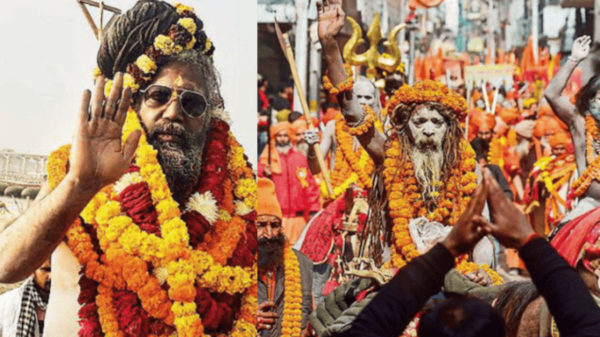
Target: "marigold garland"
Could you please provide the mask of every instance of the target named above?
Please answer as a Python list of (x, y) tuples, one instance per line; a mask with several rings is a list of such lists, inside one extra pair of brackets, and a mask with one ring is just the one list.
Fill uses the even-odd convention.
[(337, 144), (339, 150), (336, 154), (333, 171), (331, 173), (331, 183), (334, 189), (333, 194), (330, 196), (324, 183), (320, 186), (322, 196), (328, 199), (335, 199), (344, 193), (351, 184), (356, 184), (362, 188), (369, 188), (373, 185), (370, 176), (374, 169), (374, 163), (365, 150), (361, 148), (357, 151), (353, 151), (354, 145), (354, 138), (348, 132), (344, 131), (343, 114), (338, 114), (335, 119), (335, 133)]
[(363, 110), (366, 115), (365, 120), (359, 125), (355, 127), (349, 127), (344, 119), (340, 120), (340, 124), (342, 124), (343, 130), (353, 136), (359, 136), (367, 132), (373, 125), (376, 119), (375, 113), (371, 107), (365, 106)]
[(323, 85), (324, 89), (328, 91), (332, 95), (334, 96), (344, 92), (350, 91), (353, 89), (354, 81), (352, 66), (348, 63), (344, 64), (344, 69), (347, 76), (345, 81), (336, 86), (333, 85), (327, 74), (323, 78)]
[(581, 176), (572, 184), (572, 188), (574, 197), (580, 197), (586, 192), (594, 180), (600, 181), (600, 156), (595, 156), (594, 145), (594, 139), (598, 139), (600, 137), (600, 133), (595, 119), (589, 114), (585, 117), (586, 133), (586, 159), (588, 166)]
[[(195, 290), (194, 283), (198, 274), (203, 286), (217, 292), (236, 294), (242, 293), (254, 284), (256, 266), (251, 268), (225, 267), (220, 263), (214, 262), (213, 256), (201, 251), (192, 252), (187, 246), (189, 239), (185, 222), (181, 221), (178, 206), (172, 199), (164, 177), (156, 159), (156, 153), (142, 136), (136, 156), (136, 163), (143, 167), (138, 172), (128, 173), (113, 187), (105, 188), (86, 208), (90, 221), (97, 229), (101, 248), (105, 252), (100, 261), (89, 236), (79, 220), (68, 231), (68, 244), (84, 267), (86, 275), (106, 287), (122, 289), (126, 286), (137, 293), (145, 310), (153, 317), (163, 319), (169, 324), (175, 324), (179, 336), (202, 335), (203, 328), (194, 303)], [(129, 216), (123, 214), (118, 200), (123, 199), (123, 194), (138, 190), (147, 185), (155, 202), (162, 238), (143, 232)], [(48, 168), (50, 185), (54, 187), (65, 177), (69, 151), (69, 147), (64, 147), (50, 155)], [(236, 215), (230, 221), (239, 225), (222, 225), (229, 230), (221, 237), (229, 238), (226, 256), (230, 256), (246, 226), (246, 222)], [(165, 266), (168, 272), (166, 279), (170, 286), (168, 294), (160, 288), (161, 282), (153, 275), (149, 274), (145, 260), (158, 267)], [(236, 157), (233, 183), (237, 183), (236, 178), (251, 176), (251, 169), (242, 169), (236, 165), (248, 165)], [(133, 110), (128, 116), (124, 132), (124, 138), (140, 125)], [(228, 205), (225, 214), (235, 213), (233, 195), (230, 191), (231, 197), (227, 198)], [(101, 319), (103, 329), (111, 329), (110, 320)], [(245, 182), (246, 190), (243, 195), (252, 196), (252, 188)], [(230, 134), (228, 142), (239, 146)], [(236, 148), (236, 156), (244, 153)], [(234, 190), (234, 185), (230, 184), (229, 190)], [(243, 199), (237, 201), (246, 203)]]
[(297, 257), (291, 247), (287, 246), (284, 251), (284, 264), (285, 272), (284, 287), (285, 291), (284, 296), (284, 306), (282, 320), (282, 336), (285, 337), (300, 336), (301, 332), (302, 312), (302, 294), (300, 269)]

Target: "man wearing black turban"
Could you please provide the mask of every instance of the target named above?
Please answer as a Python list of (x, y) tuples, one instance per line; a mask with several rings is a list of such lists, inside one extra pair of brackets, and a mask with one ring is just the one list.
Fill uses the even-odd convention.
[[(183, 206), (198, 189), (205, 146), (216, 128), (224, 131), (226, 143), (228, 127), (225, 122), (215, 120), (223, 108), (218, 76), (211, 57), (215, 49), (203, 30), (203, 22), (186, 6), (172, 6), (162, 1), (141, 0), (125, 14), (114, 16), (106, 27), (97, 58), (98, 68), (94, 93), (86, 90), (83, 95), (77, 129), (71, 146), (67, 175), (51, 190), (49, 184), (44, 185), (34, 205), (0, 234), (0, 283), (13, 283), (25, 279), (47, 260), (53, 251), (53, 283), (44, 336), (91, 336), (104, 335), (93, 323), (89, 323), (89, 315), (99, 313), (95, 300), (97, 294), (89, 293), (87, 285), (95, 282), (79, 274), (81, 267), (73, 253), (63, 241), (66, 233), (92, 198), (105, 187), (118, 181), (124, 174), (132, 172), (131, 164), (141, 135), (140, 131), (133, 131), (122, 145), (121, 138), (128, 110), (135, 110), (150, 144), (157, 152), (157, 157), (174, 200)], [(208, 292), (197, 292), (195, 303), (207, 303), (207, 308), (197, 305), (206, 333), (231, 331), (240, 303), (239, 298), (225, 297), (215, 301)], [(173, 323), (161, 325), (140, 311), (134, 324), (122, 327), (123, 317), (139, 309), (130, 308), (116, 314), (119, 331), (125, 331), (127, 336), (168, 335), (174, 332)], [(204, 235), (192, 230), (188, 223), (189, 240), (194, 248)], [(250, 261), (235, 265), (251, 268), (256, 250), (254, 246)], [(127, 293), (118, 297), (115, 290), (115, 303), (120, 304), (128, 300)], [(141, 308), (134, 295), (131, 302)], [(98, 243), (91, 228), (92, 242)], [(213, 165), (228, 167), (226, 162)], [(81, 302), (88, 303), (80, 312)], [(106, 79), (114, 79), (109, 86)]]

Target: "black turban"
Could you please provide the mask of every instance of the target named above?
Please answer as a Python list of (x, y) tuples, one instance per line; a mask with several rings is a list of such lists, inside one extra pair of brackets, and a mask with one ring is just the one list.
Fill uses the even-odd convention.
[[(153, 0), (139, 0), (134, 7), (123, 14), (113, 16), (104, 30), (104, 36), (97, 57), (98, 66), (104, 76), (112, 79), (117, 72), (126, 72), (128, 64), (135, 62), (139, 56), (145, 53), (147, 48), (153, 44), (156, 37), (161, 34), (165, 34), (182, 16), (177, 13), (177, 9), (166, 2)], [(195, 35), (197, 42), (192, 49), (203, 51), (206, 45), (207, 37), (203, 30), (203, 22), (194, 15), (184, 17), (193, 17), (197, 27)], [(206, 54), (210, 56), (214, 51), (214, 45)]]

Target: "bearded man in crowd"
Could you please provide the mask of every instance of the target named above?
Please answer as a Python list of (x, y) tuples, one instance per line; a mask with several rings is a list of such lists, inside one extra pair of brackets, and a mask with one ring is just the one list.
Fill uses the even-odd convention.
[[(355, 184), (362, 188), (368, 188), (372, 185), (369, 177), (372, 173), (372, 164), (365, 160), (363, 167), (353, 166), (348, 162), (354, 157), (368, 159), (364, 151), (357, 140), (341, 129), (341, 115), (337, 115), (334, 119), (327, 123), (321, 137), (320, 149), (324, 159), (331, 155), (330, 165), (331, 179), (334, 195), (330, 195), (322, 185), (321, 192), (326, 200), (334, 200), (342, 194), (350, 184)], [(377, 117), (379, 123), (384, 123), (381, 119), (381, 102), (379, 98), (379, 91), (373, 82), (364, 77), (360, 77), (353, 86), (353, 91), (357, 98), (357, 102), (362, 106), (371, 109)], [(319, 143), (319, 134), (317, 129), (310, 129), (305, 132), (305, 138), (309, 148), (307, 155), (312, 174), (316, 175), (321, 172), (313, 145)], [(355, 172), (360, 169), (365, 172)]]
[(303, 116), (296, 120), (290, 125), (295, 135), (295, 149), (302, 154), (307, 155), (310, 147), (306, 140), (305, 135), (305, 131), (308, 130), (306, 121)]
[[(326, 81), (330, 83), (341, 92), (337, 96), (342, 108), (345, 126), (349, 133), (355, 136), (372, 159), (376, 167), (383, 166), (383, 179), (387, 193), (389, 221), (387, 226), (387, 240), (391, 247), (391, 266), (399, 268), (421, 253), (416, 246), (409, 231), (409, 223), (418, 217), (426, 217), (429, 222), (436, 222), (446, 225), (453, 225), (464, 210), (477, 184), (475, 154), (466, 141), (459, 123), (467, 116), (467, 105), (464, 99), (438, 82), (426, 81), (418, 83), (413, 87), (406, 85), (400, 88), (389, 101), (388, 110), (393, 131), (388, 144), (381, 132), (374, 127), (375, 117), (373, 112), (360, 106), (350, 84), (349, 75), (345, 72), (339, 46), (335, 38), (343, 26), (345, 17), (341, 0), (331, 0), (319, 5), (319, 34), (330, 76)], [(458, 265), (459, 270), (466, 267)]]
[[(282, 230), (282, 212), (277, 199), (273, 182), (265, 178), (258, 178), (258, 196), (260, 201), (257, 210), (258, 260), (258, 314), (257, 329), (261, 337), (281, 336), (282, 332), (296, 336), (310, 336), (307, 330), (308, 319), (312, 309), (312, 262), (303, 254), (292, 249), (286, 239)], [(284, 331), (281, 326), (288, 326), (289, 331)], [(294, 309), (284, 312), (284, 308), (289, 307)]]
[(265, 177), (271, 179), (276, 187), (277, 197), (283, 211), (283, 230), (287, 238), (292, 245), (296, 242), (310, 217), (320, 211), (319, 191), (314, 178), (309, 169), (306, 156), (295, 149), (293, 144), (294, 132), (289, 122), (282, 122), (271, 126), (271, 134), (272, 142), (270, 155), (267, 147), (259, 158), (258, 173), (259, 177)]
[(5, 293), (0, 296), (0, 336), (30, 336), (41, 337), (44, 333), (44, 328), (45, 316), (50, 293), (51, 279), (51, 269), (50, 260), (47, 260), (40, 268), (35, 271), (33, 276), (25, 281), (20, 287), (11, 290)]
[(0, 235), (0, 282), (15, 283), (30, 274), (52, 255), (53, 280), (44, 337), (119, 335), (163, 335), (198, 336), (204, 334), (255, 334), (255, 294), (248, 290), (256, 284), (251, 275), (255, 274), (256, 234), (255, 219), (256, 185), (251, 168), (225, 120), (217, 73), (212, 58), (215, 49), (203, 29), (203, 23), (189, 6), (152, 0), (141, 0), (130, 10), (113, 18), (105, 29), (99, 52), (95, 93), (84, 92), (73, 144), (56, 151), (49, 156), (48, 178), (35, 203)]

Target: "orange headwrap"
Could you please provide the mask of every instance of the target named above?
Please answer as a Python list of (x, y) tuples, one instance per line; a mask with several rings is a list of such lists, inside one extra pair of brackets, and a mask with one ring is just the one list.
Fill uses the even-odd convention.
[(514, 122), (518, 119), (520, 115), (519, 110), (518, 108), (505, 108), (500, 111), (498, 115), (504, 122), (508, 124), (512, 124)]
[(291, 124), (291, 127), (294, 132), (294, 136), (295, 136), (300, 133), (302, 133), (308, 129), (307, 126), (307, 124), (305, 118), (302, 117), (298, 119)]
[(570, 134), (561, 131), (556, 133), (551, 137), (549, 139), (549, 143), (552, 149), (553, 148), (561, 144), (567, 149), (569, 149), (571, 143), (571, 139)]
[(560, 121), (555, 117), (546, 115), (546, 116), (539, 118), (536, 123), (534, 130), (534, 136), (538, 138), (549, 135), (556, 134), (563, 132), (568, 131), (568, 129), (565, 124)]
[(478, 127), (479, 132), (480, 131), (489, 131), (493, 130), (496, 124), (495, 116), (489, 113), (485, 113), (485, 114), (480, 115), (475, 122)]
[(275, 185), (270, 179), (258, 177), (257, 182), (257, 194), (259, 202), (258, 201), (256, 212), (257, 210), (257, 216), (266, 215), (270, 215), (278, 217), (280, 219), (284, 218), (283, 217), (282, 211), (277, 198), (275, 191)]

